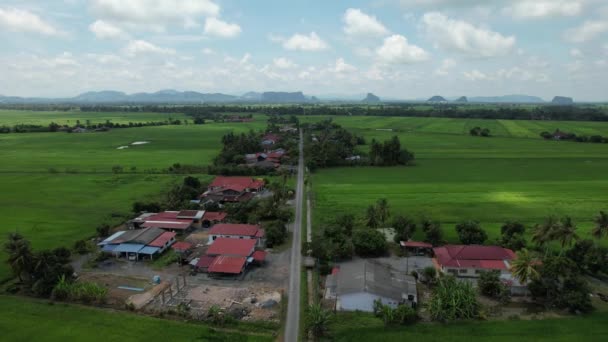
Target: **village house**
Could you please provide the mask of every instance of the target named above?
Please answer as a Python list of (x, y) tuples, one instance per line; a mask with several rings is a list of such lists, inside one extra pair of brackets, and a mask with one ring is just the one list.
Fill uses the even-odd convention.
[(227, 216), (227, 213), (223, 212), (215, 212), (205, 211), (205, 212), (202, 218), (202, 227), (204, 228), (208, 228), (218, 223), (220, 223), (224, 222)]
[(212, 275), (237, 275), (242, 273), (249, 264), (262, 264), (265, 260), (266, 252), (262, 251), (256, 251), (256, 241), (252, 239), (243, 239), (221, 238), (216, 239), (206, 252), (206, 254), (198, 259), (195, 264), (195, 269), (201, 272), (206, 272)]
[(128, 224), (132, 229), (143, 228), (159, 228), (168, 231), (180, 233), (180, 234), (196, 228), (202, 228), (202, 220), (205, 212), (198, 210), (183, 210), (181, 211), (167, 211), (160, 213), (145, 213), (128, 222)]
[(176, 234), (172, 232), (167, 232), (157, 228), (148, 228), (125, 231), (120, 231), (115, 233), (98, 244), (101, 248), (101, 252), (109, 253), (117, 257), (124, 257), (130, 260), (135, 261), (146, 258), (152, 259), (162, 253), (175, 243), (175, 238)]
[(437, 247), (433, 249), (435, 256), (433, 260), (438, 270), (445, 274), (451, 274), (459, 278), (466, 279), (474, 279), (480, 277), (481, 273), (486, 271), (497, 270), (500, 272), (500, 278), (503, 283), (509, 287), (512, 295), (523, 295), (527, 293), (527, 284), (522, 284), (510, 273), (511, 260), (515, 259), (516, 255), (512, 250), (498, 246), (460, 245), (445, 245), (447, 246)]
[(364, 260), (357, 260), (343, 263), (333, 269), (331, 274), (327, 276), (325, 298), (335, 300), (335, 310), (373, 312), (374, 302), (378, 299), (384, 304), (394, 308), (401, 304), (416, 307), (418, 298), (415, 278), (402, 272), (398, 272), (387, 265), (372, 261)]
[(208, 190), (203, 193), (200, 197), (202, 202), (212, 201), (221, 203), (230, 202), (245, 202), (254, 197), (256, 193), (264, 189), (264, 181), (261, 179), (256, 179), (249, 177), (231, 177), (217, 176), (208, 187)]
[(263, 247), (265, 240), (265, 233), (263, 229), (261, 229), (259, 225), (241, 224), (235, 224), (221, 223), (213, 226), (210, 230), (208, 244), (213, 244), (216, 239), (221, 238), (244, 239), (252, 239), (256, 241), (256, 247)]
[(431, 256), (433, 253), (433, 245), (428, 243), (415, 241), (408, 240), (410, 241), (400, 241), (400, 245), (404, 252), (408, 255), (417, 255), (421, 256), (426, 255)]
[(267, 169), (273, 169), (278, 168), (281, 164), (281, 160), (286, 157), (284, 149), (277, 149), (266, 152), (262, 152), (250, 154), (245, 154), (246, 165), (251, 167), (255, 167)]
[(262, 138), (262, 146), (267, 147), (277, 144), (280, 140), (280, 138), (278, 135), (271, 133), (266, 133)]

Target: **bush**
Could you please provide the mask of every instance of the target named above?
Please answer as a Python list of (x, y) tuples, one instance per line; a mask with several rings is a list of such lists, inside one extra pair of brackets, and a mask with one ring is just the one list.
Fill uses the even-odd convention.
[(478, 281), (478, 288), (481, 294), (498, 300), (502, 302), (508, 302), (510, 296), (509, 289), (504, 285), (500, 279), (500, 271), (496, 270), (482, 272)]
[(445, 322), (463, 319), (470, 319), (478, 317), (480, 305), (477, 301), (475, 291), (470, 283), (466, 282), (461, 282), (457, 280), (452, 276), (439, 277), (438, 285), (434, 288), (433, 293), (429, 302), (428, 307), (431, 315), (431, 319), (436, 321)]
[(460, 241), (464, 244), (483, 244), (487, 238), (487, 234), (480, 226), (478, 221), (465, 221), (456, 225), (456, 230), (459, 236)]
[(382, 319), (385, 325), (396, 324), (406, 325), (411, 324), (417, 321), (418, 317), (416, 310), (411, 307), (407, 305), (399, 305), (395, 308), (392, 308), (391, 306), (383, 304), (379, 299), (375, 299), (373, 307), (373, 312), (375, 316)]
[(74, 243), (74, 251), (77, 253), (82, 255), (85, 254), (89, 252), (89, 248), (88, 244), (86, 240), (79, 240)]
[(279, 221), (273, 221), (265, 226), (266, 241), (269, 247), (277, 246), (283, 244), (287, 237), (287, 230), (285, 224)]
[(96, 228), (96, 230), (98, 237), (105, 237), (109, 235), (110, 231), (110, 226), (107, 224), (102, 224)]
[(431, 266), (427, 267), (426, 266), (423, 270), (423, 274), (425, 282), (430, 284), (434, 284), (436, 282), (437, 272), (435, 268)]
[(352, 239), (355, 251), (358, 255), (368, 257), (380, 256), (385, 254), (387, 250), (387, 243), (384, 234), (374, 229), (361, 229), (354, 231)]

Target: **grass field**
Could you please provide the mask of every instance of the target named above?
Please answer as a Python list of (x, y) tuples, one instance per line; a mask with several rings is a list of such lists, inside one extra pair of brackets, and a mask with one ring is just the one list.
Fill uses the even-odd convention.
[(2, 333), (0, 340), (6, 341), (23, 342), (30, 341), (34, 342), (93, 341), (212, 341), (273, 341), (272, 330), (268, 329), (253, 333), (255, 329), (250, 325), (227, 328), (223, 331), (218, 331), (206, 325), (184, 323), (134, 315), (127, 313), (106, 311), (88, 307), (76, 306), (58, 303), (51, 305), (45, 302), (30, 299), (0, 296), (0, 329)]
[(368, 314), (360, 313), (351, 313), (339, 314), (331, 326), (331, 336), (333, 341), (381, 341), (385, 342), (398, 341), (472, 341), (476, 340), (483, 341), (574, 341), (578, 340), (591, 341), (606, 341), (608, 337), (608, 312), (591, 314), (585, 317), (576, 317), (560, 319), (499, 321), (486, 322), (453, 323), (448, 325), (430, 324), (418, 324), (411, 326), (386, 328), (382, 321)]
[(92, 124), (105, 123), (107, 119), (114, 123), (127, 124), (131, 122), (135, 123), (140, 122), (164, 121), (169, 118), (182, 120), (187, 119), (191, 121), (191, 119), (182, 114), (172, 113), (151, 113), (129, 112), (81, 112), (77, 110), (73, 111), (25, 111), (0, 109), (0, 125), (12, 126), (18, 124), (48, 125), (52, 122), (62, 125), (75, 126), (78, 119), (81, 124), (86, 124), (87, 120)]
[[(608, 126), (603, 123), (573, 122), (535, 122), (511, 121), (505, 124), (500, 120), (462, 120), (452, 119), (341, 117), (334, 120), (357, 133), (365, 136), (368, 142), (373, 138), (384, 141), (397, 133), (403, 145), (416, 153), (416, 165), (412, 167), (372, 168), (337, 168), (317, 171), (312, 178), (315, 195), (315, 222), (317, 226), (340, 212), (350, 212), (362, 217), (366, 207), (383, 197), (388, 199), (393, 213), (409, 214), (417, 217), (424, 216), (441, 221), (450, 241), (456, 241), (456, 235), (453, 229), (456, 222), (467, 219), (479, 220), (492, 238), (498, 236), (500, 224), (508, 220), (519, 220), (531, 226), (549, 215), (571, 215), (578, 224), (583, 236), (590, 230), (592, 217), (600, 210), (608, 210), (608, 179), (604, 176), (608, 164), (608, 145), (553, 141), (546, 141), (540, 138), (529, 138), (530, 132), (537, 136), (536, 132), (555, 125), (566, 131), (606, 134)], [(473, 124), (488, 128), (494, 125), (528, 127), (528, 131), (503, 129), (509, 134), (489, 138), (471, 137), (466, 133)], [(398, 132), (377, 131), (376, 126), (403, 129)], [(477, 122), (488, 121), (486, 125)]]

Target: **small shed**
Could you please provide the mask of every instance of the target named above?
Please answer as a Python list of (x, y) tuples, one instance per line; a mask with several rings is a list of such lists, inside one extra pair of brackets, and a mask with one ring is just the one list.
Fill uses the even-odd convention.
[(400, 245), (403, 250), (409, 255), (419, 255), (421, 256), (426, 255), (430, 256), (433, 255), (433, 245), (428, 243), (409, 240), (410, 241), (400, 241)]

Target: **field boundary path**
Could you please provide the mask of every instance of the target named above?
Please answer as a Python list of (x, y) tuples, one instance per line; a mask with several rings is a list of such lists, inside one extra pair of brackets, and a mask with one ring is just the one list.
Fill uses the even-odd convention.
[(304, 168), (303, 145), (303, 135), (302, 130), (300, 130), (298, 171), (297, 178), (295, 209), (295, 218), (293, 226), (293, 234), (290, 265), (290, 274), (288, 296), (288, 303), (285, 334), (284, 341), (289, 342), (294, 342), (298, 341), (298, 336), (300, 316), (300, 293), (301, 271), (302, 260), (301, 249), (301, 235), (300, 231), (301, 227), (302, 219), (303, 195), (304, 191)]

